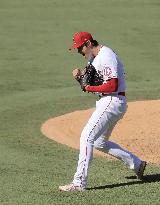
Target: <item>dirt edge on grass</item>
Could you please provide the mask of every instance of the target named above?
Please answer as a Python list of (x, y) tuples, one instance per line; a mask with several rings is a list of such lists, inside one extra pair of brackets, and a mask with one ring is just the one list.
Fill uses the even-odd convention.
[[(159, 127), (160, 121), (160, 100), (152, 100), (150, 101), (142, 101), (132, 102), (128, 103), (128, 109), (123, 119), (119, 121), (112, 133), (112, 134), (109, 140), (113, 141), (119, 144), (137, 155), (142, 159), (148, 162), (160, 165), (160, 125)], [(79, 140), (81, 132), (84, 126), (88, 120), (94, 110), (94, 108), (90, 109), (77, 111), (60, 116), (50, 119), (43, 123), (41, 127), (41, 132), (46, 136), (51, 139), (56, 141), (59, 143), (67, 145), (73, 148), (79, 149)], [(113, 158), (109, 156), (95, 150), (95, 154), (108, 157), (109, 159)]]

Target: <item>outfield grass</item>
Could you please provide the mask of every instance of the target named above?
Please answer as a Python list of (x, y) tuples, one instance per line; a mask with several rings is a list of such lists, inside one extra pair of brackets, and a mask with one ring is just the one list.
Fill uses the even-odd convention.
[(4, 205), (31, 204), (43, 205), (54, 204), (101, 204), (160, 204), (159, 189), (160, 171), (158, 166), (149, 165), (146, 171), (146, 180), (144, 184), (135, 179), (133, 173), (129, 171), (118, 161), (112, 162), (105, 159), (96, 157), (90, 170), (88, 186), (89, 190), (83, 193), (57, 193), (57, 187), (61, 184), (67, 183), (71, 180), (76, 167), (79, 152), (45, 138), (40, 132), (40, 125), (49, 118), (79, 109), (86, 109), (95, 105), (95, 96), (82, 93), (71, 75), (72, 68), (78, 66), (84, 66), (85, 62), (76, 53), (69, 53), (68, 49), (72, 43), (72, 35), (77, 31), (84, 30), (92, 32), (96, 39), (112, 47), (120, 56), (126, 68), (126, 75), (128, 87), (128, 100), (160, 99), (159, 62), (160, 48), (159, 44), (160, 18), (160, 4), (158, 0), (106, 0), (97, 1), (93, 0), (69, 0), (65, 1), (59, 0), (0, 0), (0, 100), (0, 204)]

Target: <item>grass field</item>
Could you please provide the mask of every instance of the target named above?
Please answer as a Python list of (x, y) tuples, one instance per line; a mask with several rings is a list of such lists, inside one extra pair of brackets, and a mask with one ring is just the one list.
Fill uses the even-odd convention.
[(71, 75), (72, 68), (85, 65), (85, 61), (76, 54), (67, 52), (72, 43), (72, 35), (79, 30), (90, 31), (100, 43), (109, 45), (119, 54), (126, 68), (126, 73), (128, 88), (128, 101), (147, 99), (160, 99), (160, 82), (159, 78), (160, 50), (160, 4), (159, 0), (102, 0), (98, 1), (92, 0), (69, 0), (65, 1), (59, 0), (0, 0), (0, 125), (0, 205), (27, 205), (74, 204), (100, 205), (111, 204), (160, 204), (160, 170), (158, 166), (148, 165), (146, 172), (146, 181), (143, 183), (135, 179), (133, 173), (129, 171), (118, 161), (112, 162), (105, 159), (96, 157), (90, 170), (88, 186), (89, 190), (83, 193), (57, 193), (57, 187), (62, 184), (70, 182), (75, 171), (79, 152), (47, 139), (40, 132), (40, 125), (49, 118), (79, 109), (86, 109), (95, 105), (95, 97), (89, 94), (82, 93)]

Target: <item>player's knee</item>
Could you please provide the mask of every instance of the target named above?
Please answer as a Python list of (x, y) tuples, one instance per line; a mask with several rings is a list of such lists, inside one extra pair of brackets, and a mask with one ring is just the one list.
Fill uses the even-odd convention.
[(96, 147), (94, 146), (96, 150), (101, 151), (104, 149), (100, 147)]
[(98, 142), (95, 141), (94, 144), (94, 148), (101, 151), (103, 148), (102, 144)]
[(81, 139), (80, 140), (84, 142), (84, 141), (90, 144), (94, 145), (95, 138), (94, 140), (95, 136), (92, 134), (90, 134), (90, 133), (86, 127), (85, 127), (82, 132), (81, 135)]
[(87, 131), (83, 130), (81, 134), (80, 141), (80, 143), (87, 143), (93, 145), (94, 145), (94, 138), (90, 135), (89, 135)]

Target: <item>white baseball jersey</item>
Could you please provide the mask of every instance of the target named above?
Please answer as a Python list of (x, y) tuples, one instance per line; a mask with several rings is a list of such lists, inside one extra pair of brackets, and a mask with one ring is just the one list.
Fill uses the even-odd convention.
[(112, 78), (118, 78), (118, 88), (117, 93), (120, 92), (125, 92), (126, 88), (125, 78), (124, 67), (116, 53), (111, 49), (105, 46), (102, 46), (97, 56), (93, 59), (92, 64), (95, 68), (98, 74), (102, 76), (104, 81), (104, 83)]

